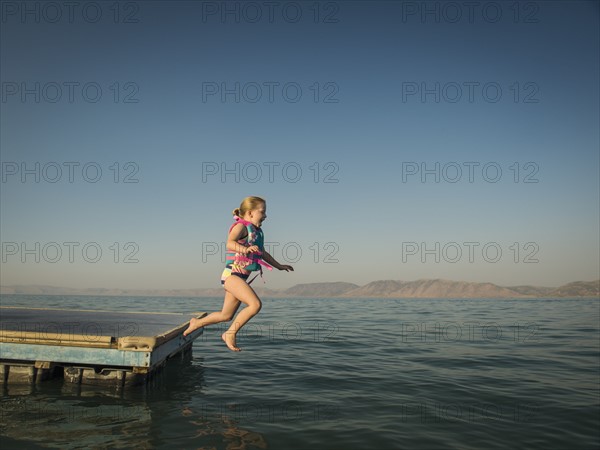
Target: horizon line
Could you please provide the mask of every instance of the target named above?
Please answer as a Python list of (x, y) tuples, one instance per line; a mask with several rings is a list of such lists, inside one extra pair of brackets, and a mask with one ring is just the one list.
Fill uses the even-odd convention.
[[(569, 284), (578, 283), (591, 283), (596, 282), (600, 283), (600, 279), (588, 280), (577, 280), (564, 283), (557, 286), (546, 286), (530, 284), (501, 285), (488, 281), (474, 281), (456, 280), (441, 278), (421, 278), (413, 280), (387, 279), (382, 279), (374, 280), (362, 285), (356, 283), (345, 281), (325, 281), (319, 282), (297, 283), (291, 286), (282, 288), (270, 288), (266, 286), (260, 286), (267, 290), (280, 291), (290, 289), (295, 286), (339, 283), (352, 284), (359, 287), (363, 287), (372, 283), (390, 281), (406, 283), (421, 281), (446, 281), (459, 283), (482, 284), (491, 284), (500, 287), (506, 288), (527, 286), (541, 288), (550, 288), (555, 289)], [(39, 284), (0, 284), (0, 289), (5, 288), (20, 288), (45, 287), (59, 289), (82, 290), (112, 290), (135, 291), (178, 291), (201, 290), (213, 290), (222, 289), (222, 287), (198, 287), (176, 288), (162, 287), (164, 288), (142, 288), (134, 287), (130, 288), (124, 287), (73, 287), (61, 285)]]

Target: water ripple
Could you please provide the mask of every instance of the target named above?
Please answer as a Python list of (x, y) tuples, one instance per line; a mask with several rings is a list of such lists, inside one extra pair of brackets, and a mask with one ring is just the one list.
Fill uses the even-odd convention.
[[(263, 309), (238, 338), (242, 353), (229, 352), (220, 339), (220, 326), (208, 327), (194, 345), (192, 359), (171, 364), (147, 386), (120, 393), (88, 388), (76, 389), (54, 381), (27, 388), (9, 387), (3, 391), (0, 427), (5, 445), (59, 448), (105, 448), (326, 449), (495, 449), (516, 448), (539, 449), (590, 449), (599, 447), (599, 332), (598, 328), (599, 304), (597, 300), (519, 300), (301, 299), (277, 300), (265, 299)], [(223, 299), (3, 296), (2, 305), (182, 312), (219, 309)]]

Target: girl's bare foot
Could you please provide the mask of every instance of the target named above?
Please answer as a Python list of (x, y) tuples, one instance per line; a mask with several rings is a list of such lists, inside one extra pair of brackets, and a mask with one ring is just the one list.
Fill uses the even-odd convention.
[(226, 332), (222, 334), (222, 338), (223, 340), (226, 344), (229, 349), (233, 351), (241, 351), (241, 349), (240, 348), (236, 346), (236, 337), (234, 333), (230, 333)]
[(190, 321), (189, 327), (184, 331), (183, 336), (186, 336), (202, 326), (199, 324), (201, 323), (201, 319), (192, 318)]

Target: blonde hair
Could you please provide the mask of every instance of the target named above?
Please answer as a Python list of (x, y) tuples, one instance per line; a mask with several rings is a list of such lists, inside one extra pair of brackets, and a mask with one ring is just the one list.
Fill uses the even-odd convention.
[(253, 196), (249, 196), (244, 199), (241, 203), (239, 208), (234, 209), (232, 213), (238, 217), (243, 218), (247, 212), (259, 209), (262, 205), (266, 205), (266, 201), (259, 197)]

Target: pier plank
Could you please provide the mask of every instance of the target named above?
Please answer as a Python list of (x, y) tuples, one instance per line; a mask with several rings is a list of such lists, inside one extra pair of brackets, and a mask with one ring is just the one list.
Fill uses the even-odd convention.
[[(192, 317), (204, 317), (206, 313), (199, 312), (187, 314), (175, 313), (142, 312), (91, 310), (74, 310), (1, 306), (0, 311), (0, 364), (4, 376), (0, 376), (0, 382), (38, 382), (46, 378), (32, 375), (38, 370), (59, 367), (65, 368), (65, 380), (75, 382), (86, 381), (103, 385), (112, 380), (120, 384), (125, 378), (137, 380), (141, 377), (128, 376), (134, 374), (144, 374), (144, 379), (163, 366), (169, 358), (190, 348), (192, 341), (203, 333), (202, 327), (184, 338), (182, 334)], [(91, 373), (95, 376), (73, 376), (74, 373)], [(8, 375), (12, 370), (12, 374), (23, 373), (21, 377)]]

